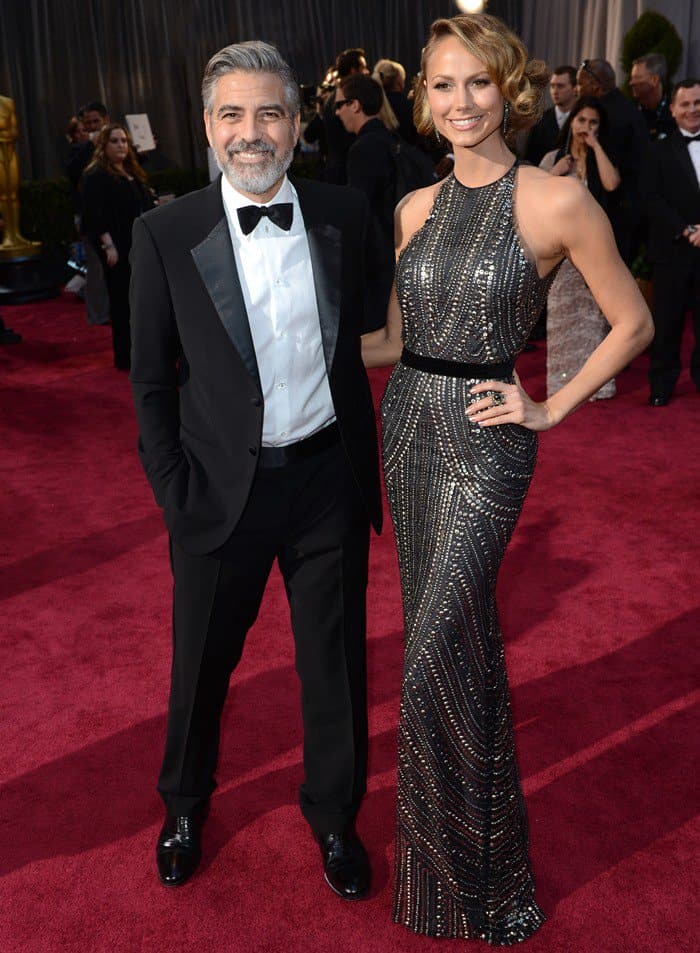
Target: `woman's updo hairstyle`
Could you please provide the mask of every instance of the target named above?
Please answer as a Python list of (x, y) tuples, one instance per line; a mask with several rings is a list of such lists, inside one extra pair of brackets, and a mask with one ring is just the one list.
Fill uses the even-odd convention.
[(431, 26), (427, 42), (422, 51), (421, 68), (415, 84), (414, 103), (414, 120), (418, 133), (427, 136), (435, 132), (427, 99), (427, 62), (440, 41), (451, 36), (456, 37), (470, 53), (483, 62), (491, 78), (498, 86), (510, 109), (506, 134), (509, 138), (520, 130), (529, 128), (539, 120), (543, 112), (545, 88), (550, 74), (542, 60), (528, 60), (528, 54), (521, 40), (498, 18), (485, 14), (475, 14), (435, 20)]

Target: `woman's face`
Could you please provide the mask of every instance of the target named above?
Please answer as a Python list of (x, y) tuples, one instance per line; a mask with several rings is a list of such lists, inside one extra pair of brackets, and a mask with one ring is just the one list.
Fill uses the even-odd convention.
[(72, 141), (76, 143), (81, 143), (87, 141), (89, 137), (89, 135), (85, 127), (82, 122), (78, 122), (73, 131)]
[(500, 128), (503, 117), (503, 97), (497, 84), (491, 79), (484, 63), (469, 52), (457, 38), (449, 36), (440, 41), (426, 63), (426, 89), (428, 102), (436, 130), (455, 146), (471, 147), (477, 145)]
[(580, 141), (585, 141), (589, 133), (597, 137), (600, 123), (600, 117), (596, 110), (587, 107), (583, 109), (573, 118), (571, 126), (573, 136)]
[(111, 131), (105, 147), (105, 154), (108, 161), (113, 164), (118, 165), (122, 164), (128, 155), (128, 139), (126, 133), (123, 129), (117, 128)]

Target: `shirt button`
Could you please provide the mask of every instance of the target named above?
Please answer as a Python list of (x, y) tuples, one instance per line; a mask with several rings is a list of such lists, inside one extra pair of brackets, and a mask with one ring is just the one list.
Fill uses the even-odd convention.
[(281, 382), (276, 386), (281, 390), (286, 389), (287, 384), (285, 383), (287, 382)]
[(287, 436), (287, 432), (286, 431), (282, 431), (280, 435), (281, 437), (285, 437)]

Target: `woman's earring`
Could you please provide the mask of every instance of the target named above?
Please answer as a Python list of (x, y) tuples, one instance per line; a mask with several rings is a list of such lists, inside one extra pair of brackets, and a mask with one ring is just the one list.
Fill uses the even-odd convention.
[(502, 133), (504, 136), (506, 135), (510, 112), (510, 104), (506, 101), (504, 104), (502, 126)]
[(441, 142), (441, 138), (439, 133), (437, 129), (435, 127), (435, 135), (438, 146)]

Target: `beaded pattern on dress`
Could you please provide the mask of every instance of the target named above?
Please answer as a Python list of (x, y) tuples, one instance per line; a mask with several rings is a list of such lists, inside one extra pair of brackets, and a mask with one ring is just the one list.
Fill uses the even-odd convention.
[[(510, 945), (529, 937), (545, 919), (534, 901), (534, 885), (528, 855), (527, 823), (515, 755), (507, 676), (495, 600), (497, 572), (530, 483), (536, 455), (536, 434), (515, 425), (481, 429), (466, 418), (471, 380), (433, 375), (398, 363), (389, 381), (382, 403), (384, 469), (399, 555), (406, 638), (399, 732), (399, 765), (393, 918), (416, 932), (438, 937), (479, 938), (496, 945)], [(441, 187), (428, 220), (410, 241), (397, 263), (396, 282), (407, 349), (424, 356), (469, 363), (498, 363), (514, 357), (522, 348), (544, 304), (553, 274), (542, 280), (524, 254), (514, 227), (513, 208), (516, 167), (496, 182), (479, 189), (466, 189), (452, 175)]]

